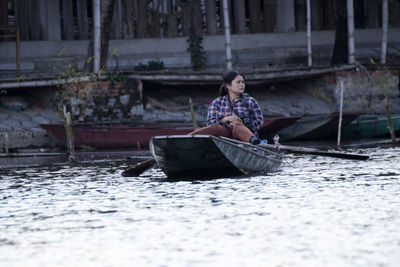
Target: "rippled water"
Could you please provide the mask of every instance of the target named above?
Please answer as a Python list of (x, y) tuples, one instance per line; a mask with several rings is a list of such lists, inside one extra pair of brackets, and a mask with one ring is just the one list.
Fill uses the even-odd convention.
[(139, 177), (122, 177), (119, 172), (126, 167), (126, 162), (113, 162), (72, 166), (57, 166), (0, 170), (0, 266), (209, 266), (400, 266), (400, 148), (354, 150), (371, 155), (371, 159), (365, 162), (312, 156), (287, 156), (281, 171), (263, 176), (231, 178), (202, 181), (167, 182), (160, 170), (152, 170)]

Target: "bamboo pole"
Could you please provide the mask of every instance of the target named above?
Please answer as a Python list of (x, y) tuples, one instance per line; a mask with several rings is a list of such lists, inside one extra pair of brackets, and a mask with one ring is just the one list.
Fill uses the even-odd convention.
[(98, 73), (100, 69), (101, 55), (101, 35), (100, 14), (100, 0), (94, 0), (93, 3), (93, 11), (94, 29), (94, 33), (93, 31), (94, 37), (93, 36), (94, 44), (93, 49), (94, 49), (93, 53), (94, 57), (93, 64), (93, 69), (94, 73)]
[(75, 152), (74, 141), (73, 131), (72, 126), (72, 122), (71, 113), (66, 111), (66, 106), (63, 106), (64, 124), (66, 131), (67, 152), (68, 158), (70, 162), (78, 162)]
[(343, 82), (344, 81), (340, 80), (340, 100), (339, 117), (338, 128), (337, 143), (337, 147), (340, 147), (341, 141), (341, 132), (342, 126), (343, 108), (343, 101), (344, 87)]
[(18, 0), (14, 0), (14, 21), (16, 29), (16, 59), (17, 71), (17, 75), (18, 79), (21, 75), (20, 60), (20, 34), (19, 19), (18, 4)]
[(231, 45), (230, 30), (230, 26), (228, 10), (228, 5), (227, 0), (223, 0), (223, 9), (224, 19), (225, 39), (225, 45), (226, 61), (226, 65), (227, 71), (230, 71), (232, 68), (232, 64)]
[(7, 131), (4, 136), (4, 150), (7, 155), (9, 152), (9, 137)]
[(386, 63), (387, 47), (387, 40), (388, 20), (388, 0), (382, 0), (382, 37), (381, 56), (381, 64), (385, 64)]
[(354, 7), (353, 0), (347, 0), (347, 13), (348, 33), (348, 50), (349, 48), (348, 63), (350, 64), (354, 64), (355, 62), (355, 53), (354, 34)]
[(387, 116), (388, 122), (388, 127), (391, 138), (393, 144), (396, 144), (396, 141), (395, 132), (394, 132), (392, 123), (390, 110), (388, 96), (386, 96), (383, 101), (384, 103), (385, 108)]
[(308, 57), (308, 66), (311, 67), (312, 67), (312, 55), (311, 36), (311, 9), (310, 0), (307, 0), (306, 2), (307, 20), (307, 39)]

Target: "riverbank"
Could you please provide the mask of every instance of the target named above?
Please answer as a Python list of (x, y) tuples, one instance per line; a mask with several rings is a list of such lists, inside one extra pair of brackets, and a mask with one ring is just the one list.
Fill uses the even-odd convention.
[[(257, 99), (265, 117), (275, 117), (306, 116), (324, 114), (338, 113), (340, 105), (340, 93), (343, 85), (343, 112), (361, 114), (385, 114), (385, 108), (382, 100), (388, 95), (391, 113), (400, 113), (399, 70), (393, 70), (389, 72), (377, 71), (366, 72), (356, 69), (346, 69), (330, 69), (317, 73), (313, 70), (304, 70), (298, 75), (282, 72), (280, 78), (276, 80), (261, 71), (250, 71), (246, 78), (246, 92)], [(178, 122), (184, 124), (192, 124), (192, 116), (188, 99), (192, 99), (194, 114), (199, 126), (206, 121), (208, 104), (216, 97), (220, 83), (213, 78), (209, 80), (202, 76), (193, 74), (192, 81), (186, 80), (176, 80), (178, 76), (173, 76), (175, 80), (129, 80), (128, 87), (111, 85), (102, 89), (103, 94), (97, 92), (92, 103), (88, 105), (77, 105), (76, 113), (79, 122), (102, 123), (149, 123)], [(54, 95), (62, 89), (54, 86), (42, 87), (13, 88), (0, 95), (0, 153), (11, 152), (18, 152), (22, 149), (31, 148), (40, 149), (65, 148), (65, 143), (52, 136), (43, 129), (39, 124), (63, 123), (57, 112), (57, 108)], [(83, 149), (95, 150), (97, 148), (85, 147)], [(200, 79), (205, 79), (201, 84)], [(242, 72), (247, 74), (246, 69)]]

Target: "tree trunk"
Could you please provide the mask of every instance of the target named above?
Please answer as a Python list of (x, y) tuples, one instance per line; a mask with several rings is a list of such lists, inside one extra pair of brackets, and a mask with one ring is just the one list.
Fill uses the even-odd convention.
[(147, 13), (147, 0), (137, 0), (137, 15), (136, 20), (137, 24), (137, 38), (143, 38), (147, 37), (147, 19), (146, 21)]
[(348, 59), (348, 34), (347, 19), (347, 15), (346, 0), (337, 0), (335, 3), (335, 16), (336, 26), (335, 39), (333, 55), (331, 61), (332, 65), (342, 64), (346, 64)]
[(250, 25), (250, 29), (252, 33), (257, 33), (262, 32), (262, 23), (260, 19), (261, 17), (261, 4), (260, 0), (251, 0), (253, 1), (248, 1), (249, 13)]
[(275, 1), (273, 0), (263, 0), (263, 28), (264, 32), (272, 32), (274, 31), (275, 23), (275, 16), (276, 12), (275, 7)]
[(216, 9), (216, 1), (214, 0), (206, 0), (206, 15), (207, 31), (207, 35), (216, 35), (217, 33), (217, 28)]

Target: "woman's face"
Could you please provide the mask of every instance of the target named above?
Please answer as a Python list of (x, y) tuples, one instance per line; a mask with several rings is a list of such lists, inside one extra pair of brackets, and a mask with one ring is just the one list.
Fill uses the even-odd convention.
[(235, 79), (230, 83), (232, 84), (227, 84), (226, 86), (229, 91), (229, 94), (235, 96), (240, 96), (240, 94), (244, 92), (245, 86), (245, 82), (243, 76), (239, 75), (235, 77)]

